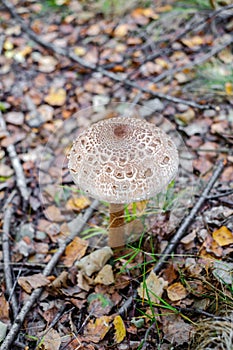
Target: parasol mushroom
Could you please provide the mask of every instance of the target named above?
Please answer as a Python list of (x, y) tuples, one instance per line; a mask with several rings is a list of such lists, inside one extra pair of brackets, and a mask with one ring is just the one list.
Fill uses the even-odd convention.
[(82, 132), (74, 142), (68, 157), (69, 159), (68, 166), (74, 182), (88, 195), (92, 197), (109, 203), (110, 218), (108, 240), (110, 247), (119, 247), (125, 245), (124, 230), (124, 204), (151, 198), (158, 193), (162, 191), (177, 174), (179, 161), (177, 149), (171, 138), (164, 131), (152, 124), (141, 119), (126, 117), (117, 117), (100, 121), (94, 124)]

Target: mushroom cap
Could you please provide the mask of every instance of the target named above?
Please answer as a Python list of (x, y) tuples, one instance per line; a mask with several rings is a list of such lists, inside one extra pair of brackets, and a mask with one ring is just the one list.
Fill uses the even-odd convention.
[(73, 180), (78, 186), (82, 190), (91, 197), (111, 203), (128, 203), (151, 198), (156, 194), (162, 191), (177, 174), (179, 161), (177, 148), (171, 138), (161, 129), (150, 123), (140, 119), (125, 117), (116, 117), (109, 119), (100, 121), (94, 124), (82, 132), (74, 142), (72, 147), (68, 156), (69, 160), (68, 167), (71, 173)]

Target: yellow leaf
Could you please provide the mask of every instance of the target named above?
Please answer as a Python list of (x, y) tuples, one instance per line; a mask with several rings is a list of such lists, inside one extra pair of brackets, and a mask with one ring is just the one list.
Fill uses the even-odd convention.
[(66, 208), (70, 210), (75, 210), (73, 211), (79, 212), (89, 206), (91, 203), (89, 199), (87, 197), (81, 196), (82, 197), (74, 198), (70, 198), (66, 204)]
[(114, 36), (118, 37), (122, 37), (126, 36), (127, 32), (128, 34), (129, 27), (127, 23), (123, 24), (121, 24), (117, 26), (114, 32)]
[(64, 105), (64, 104), (66, 100), (66, 93), (65, 89), (61, 88), (55, 89), (57, 88), (51, 87), (49, 93), (45, 98), (45, 103), (46, 101), (49, 105), (56, 106), (60, 106)]
[(115, 334), (114, 338), (116, 342), (118, 344), (122, 342), (126, 335), (126, 331), (124, 323), (121, 317), (122, 316), (117, 315), (114, 319), (113, 323), (115, 328)]
[(94, 321), (95, 320), (90, 320), (90, 321), (86, 326), (84, 330), (84, 334), (85, 338), (86, 339), (95, 343), (99, 343), (105, 336), (109, 330), (110, 328), (110, 323), (111, 317), (107, 316), (103, 316), (98, 318)]
[(225, 91), (227, 95), (233, 95), (233, 87), (232, 83), (228, 82), (226, 82), (225, 85)]
[(214, 240), (218, 243), (219, 246), (225, 246), (233, 243), (233, 233), (225, 226), (223, 226), (218, 229), (219, 230), (214, 231), (212, 235)]
[(74, 52), (77, 56), (81, 56), (85, 55), (86, 51), (87, 50), (83, 47), (81, 46), (77, 46), (74, 48)]
[(65, 257), (63, 261), (66, 266), (71, 267), (76, 260), (79, 260), (85, 255), (88, 244), (88, 242), (78, 237), (75, 237), (73, 241), (66, 247), (65, 253)]

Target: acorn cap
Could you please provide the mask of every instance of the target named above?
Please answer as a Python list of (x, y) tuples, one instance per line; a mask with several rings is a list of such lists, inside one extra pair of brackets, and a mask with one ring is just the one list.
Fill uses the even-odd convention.
[(68, 167), (74, 181), (82, 191), (94, 198), (111, 203), (128, 203), (148, 199), (152, 197), (163, 190), (176, 175), (178, 170), (179, 161), (177, 148), (171, 138), (164, 131), (150, 123), (140, 119), (125, 117), (118, 117), (100, 121), (94, 124), (81, 133), (74, 142), (68, 157), (69, 158)]

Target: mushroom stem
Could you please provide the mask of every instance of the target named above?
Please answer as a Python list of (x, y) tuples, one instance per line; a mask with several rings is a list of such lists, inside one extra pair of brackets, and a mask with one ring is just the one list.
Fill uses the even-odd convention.
[(110, 220), (109, 224), (108, 243), (111, 248), (121, 247), (125, 245), (125, 228), (124, 223), (125, 225), (124, 218), (124, 205), (122, 204), (116, 204), (110, 203), (109, 206)]

